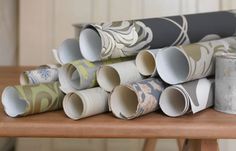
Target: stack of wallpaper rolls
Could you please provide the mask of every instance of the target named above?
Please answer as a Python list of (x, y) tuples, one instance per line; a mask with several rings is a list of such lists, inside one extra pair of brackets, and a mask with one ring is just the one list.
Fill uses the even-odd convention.
[(2, 94), (2, 102), (6, 114), (12, 117), (16, 117), (62, 109), (69, 118), (76, 120), (106, 112), (110, 110), (117, 118), (126, 119), (133, 119), (148, 113), (160, 110), (165, 114), (172, 117), (177, 117), (186, 114), (193, 114), (208, 108), (214, 105), (213, 95), (214, 71), (214, 65), (215, 55), (223, 53), (232, 53), (236, 52), (236, 39), (235, 35), (236, 27), (236, 12), (232, 11), (222, 11), (216, 12), (158, 18), (111, 22), (112, 23), (90, 24), (82, 24), (77, 26), (80, 30), (75, 39), (66, 39), (58, 48), (53, 50), (55, 58), (59, 65), (45, 65), (30, 71), (26, 71), (20, 75), (20, 81), (21, 85), (6, 87)]

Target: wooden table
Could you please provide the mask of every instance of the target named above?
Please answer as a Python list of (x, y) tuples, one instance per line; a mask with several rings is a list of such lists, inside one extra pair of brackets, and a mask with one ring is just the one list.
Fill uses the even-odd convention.
[[(4, 113), (2, 105), (0, 105), (0, 137), (54, 137), (77, 138), (147, 138), (144, 150), (152, 151), (155, 146), (155, 138), (175, 138), (179, 139), (180, 148), (184, 151), (194, 150), (193, 145), (196, 151), (203, 150), (218, 150), (216, 138), (236, 138), (236, 115), (230, 115), (217, 112), (212, 109), (206, 110), (194, 115), (191, 114), (177, 118), (172, 118), (165, 116), (161, 113), (152, 113), (130, 121), (122, 120), (113, 117), (111, 113), (108, 113), (95, 116), (77, 121), (73, 121), (66, 117), (66, 115), (61, 111), (52, 112), (19, 118), (10, 118)], [(0, 92), (8, 85), (14, 85), (18, 84), (19, 74), (22, 70), (30, 69), (30, 67), (0, 67)], [(184, 138), (188, 138), (184, 141), (184, 146), (181, 145)]]

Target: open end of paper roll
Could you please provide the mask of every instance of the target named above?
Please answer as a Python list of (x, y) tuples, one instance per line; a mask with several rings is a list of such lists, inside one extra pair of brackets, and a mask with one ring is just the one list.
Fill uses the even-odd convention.
[(62, 42), (62, 43), (58, 49), (58, 53), (59, 55), (60, 61), (64, 64), (77, 60), (82, 58), (82, 55), (80, 51), (79, 42), (75, 39), (66, 39), (66, 40)]
[(24, 72), (20, 74), (20, 84), (23, 85), (29, 84), (29, 79), (26, 74), (25, 72)]
[(96, 61), (101, 60), (100, 58), (102, 47), (102, 42), (101, 38), (99, 34), (96, 30), (95, 28), (90, 27), (81, 31), (79, 39), (81, 52), (84, 58), (90, 61)]
[(176, 47), (169, 47), (171, 48), (167, 48), (157, 54), (156, 61), (157, 71), (159, 75), (166, 83), (173, 84), (177, 84), (182, 82), (187, 78), (189, 71), (189, 65), (187, 59), (183, 53)]
[(71, 73), (67, 72), (67, 77), (66, 78), (68, 81), (69, 85), (73, 87), (75, 89), (79, 89), (80, 84), (81, 86), (80, 80), (80, 76), (78, 72), (74, 66), (70, 67), (70, 69)]
[(120, 83), (120, 78), (118, 73), (113, 67), (107, 66), (103, 66), (98, 70), (97, 75), (97, 81), (100, 86), (100, 87), (109, 92), (111, 92), (112, 91), (114, 87), (118, 86)]
[(137, 109), (138, 103), (138, 99), (136, 93), (132, 90), (125, 86), (119, 85), (121, 86), (117, 86), (112, 93), (110, 99), (110, 106), (112, 111), (117, 117), (122, 118), (123, 116), (128, 118), (134, 115), (135, 115)]
[(154, 73), (156, 69), (156, 65), (154, 56), (148, 51), (142, 51), (139, 53), (138, 54), (135, 61), (136, 61), (136, 65), (138, 70), (141, 74), (145, 76), (149, 76), (153, 74)]
[(24, 114), (26, 111), (27, 104), (26, 101), (20, 99), (18, 93), (16, 89), (12, 87), (8, 87), (3, 91), (2, 98), (2, 103), (4, 107), (6, 114), (12, 117), (14, 117)]
[(83, 102), (82, 100), (77, 94), (71, 93), (72, 94), (68, 94), (64, 99), (63, 104), (63, 108), (66, 115), (70, 118), (74, 120), (77, 120), (81, 118), (84, 108)]
[(179, 90), (175, 88), (171, 87), (167, 88), (166, 88), (162, 93), (160, 97), (160, 107), (165, 114), (172, 117), (175, 117), (183, 115), (186, 111), (187, 106), (187, 102), (186, 101), (183, 93)]

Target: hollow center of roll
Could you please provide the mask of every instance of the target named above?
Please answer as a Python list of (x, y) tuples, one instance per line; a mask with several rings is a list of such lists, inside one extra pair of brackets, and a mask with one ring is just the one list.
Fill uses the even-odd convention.
[(102, 48), (102, 43), (101, 38), (96, 29), (92, 28), (88, 28), (81, 31), (79, 41), (80, 43), (80, 49), (82, 54), (84, 58), (90, 61), (96, 61), (100, 60), (100, 56)]
[(111, 98), (111, 108), (114, 114), (118, 116), (122, 115), (121, 114), (126, 117), (130, 117), (134, 115), (136, 112), (138, 104), (138, 100), (137, 96), (134, 91), (124, 86), (119, 86), (115, 88), (112, 94), (110, 100)]
[(187, 59), (183, 53), (176, 47), (172, 47), (174, 48), (167, 48), (161, 52), (158, 53), (157, 56), (156, 60), (157, 64), (156, 63), (158, 73), (162, 79), (166, 82), (170, 84), (175, 84), (183, 82), (187, 77), (189, 72), (189, 67)]
[(74, 88), (75, 89), (79, 89), (80, 84), (81, 86), (80, 80), (80, 76), (77, 70), (74, 66), (69, 67), (71, 68), (67, 68), (71, 71), (69, 72), (68, 70), (67, 74), (66, 79), (70, 86)]
[(81, 118), (84, 108), (84, 106), (81, 98), (76, 94), (71, 94), (68, 98), (64, 100), (63, 105), (64, 110), (67, 116), (71, 118), (72, 119), (76, 120), (80, 118)]
[(185, 98), (183, 94), (180, 90), (173, 88), (166, 88), (162, 93), (160, 99), (160, 106), (163, 112), (169, 116), (175, 117), (183, 115), (186, 110), (186, 102)]
[(71, 62), (75, 60), (81, 59), (82, 57), (79, 46), (79, 42), (77, 40), (73, 39), (66, 39), (66, 40), (62, 42), (62, 43), (58, 49), (58, 51), (60, 59), (63, 63), (67, 63)]
[(100, 86), (101, 87), (105, 90), (109, 92), (113, 90), (113, 88), (120, 84), (120, 78), (118, 72), (113, 68), (109, 66), (102, 66), (104, 67), (100, 68), (97, 74), (97, 81)]
[(136, 60), (136, 64), (137, 68), (142, 75), (147, 76), (152, 75), (154, 72), (156, 68), (155, 59), (152, 54), (148, 51), (142, 51), (137, 55)]
[(12, 117), (16, 117), (17, 116), (25, 113), (26, 111), (27, 104), (26, 101), (20, 99), (19, 96), (18, 92), (15, 88), (11, 87), (9, 87), (5, 89), (2, 95), (2, 102), (5, 108), (6, 113), (10, 116)]

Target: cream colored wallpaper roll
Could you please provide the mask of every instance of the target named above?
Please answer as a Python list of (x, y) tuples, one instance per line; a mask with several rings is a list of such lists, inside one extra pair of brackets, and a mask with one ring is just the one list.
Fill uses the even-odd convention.
[(161, 49), (153, 49), (151, 50), (143, 50), (139, 52), (137, 56), (135, 61), (137, 68), (141, 75), (142, 74), (144, 76), (153, 77), (157, 75), (156, 64), (156, 55), (159, 51)]
[(236, 53), (236, 37), (229, 37), (229, 38), (197, 43), (175, 47), (171, 47), (165, 48), (157, 53), (156, 61), (158, 74), (164, 81), (170, 84), (177, 84), (189, 81), (206, 77), (214, 74), (214, 62), (216, 54), (227, 53)]
[(58, 63), (62, 65), (76, 60), (81, 59), (83, 58), (80, 51), (79, 42), (75, 39), (67, 39), (62, 42), (62, 43), (57, 49), (53, 49), (52, 51), (55, 59)]
[(97, 74), (97, 81), (100, 86), (100, 87), (109, 92), (110, 92), (114, 89), (113, 88), (121, 84), (124, 84), (133, 82), (141, 80), (143, 78), (138, 71), (134, 61), (125, 61), (127, 62), (123, 62), (107, 65), (102, 66), (98, 69)]
[(28, 85), (44, 83), (49, 83), (58, 81), (58, 67), (59, 69), (60, 65), (52, 65), (48, 64), (50, 65), (44, 65), (40, 66), (37, 68), (33, 70), (27, 71), (22, 72), (20, 75), (20, 84), (23, 85)]
[(160, 107), (165, 114), (172, 117), (177, 117), (185, 114), (188, 112), (196, 113), (212, 106), (213, 104), (213, 94), (214, 86), (213, 88), (214, 80), (204, 78), (204, 79), (197, 80), (185, 83), (178, 85), (174, 85), (167, 88), (162, 92), (160, 99)]
[(164, 89), (164, 85), (162, 81), (158, 79), (155, 79), (151, 78), (149, 79), (141, 80), (141, 81), (128, 84), (122, 85), (117, 86), (112, 92), (109, 98), (108, 102), (110, 110), (111, 110), (116, 117), (123, 119), (132, 119), (151, 112), (156, 111), (159, 107), (159, 99), (160, 95)]
[(73, 92), (66, 95), (63, 101), (63, 108), (66, 115), (70, 118), (74, 120), (76, 120), (94, 115), (108, 111), (108, 102), (107, 104), (108, 98), (108, 93), (99, 87), (95, 88), (89, 89)]
[(61, 109), (62, 107), (62, 102), (64, 95), (60, 89), (59, 88), (59, 82), (54, 82), (56, 83), (51, 83), (35, 85), (17, 86), (10, 86), (5, 88), (2, 94), (2, 103), (4, 107), (6, 114), (12, 117), (24, 116), (32, 114), (34, 114)]

